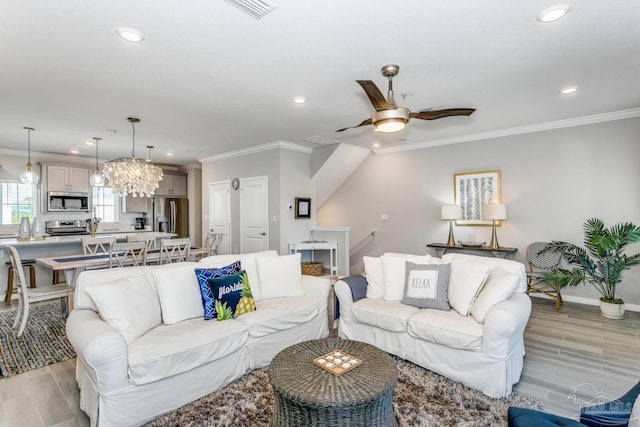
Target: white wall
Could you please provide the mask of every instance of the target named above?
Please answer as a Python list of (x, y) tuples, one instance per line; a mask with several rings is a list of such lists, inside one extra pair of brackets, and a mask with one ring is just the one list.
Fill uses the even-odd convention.
[[(630, 221), (640, 226), (640, 118), (623, 120), (411, 151), (370, 156), (350, 178), (318, 211), (318, 226), (351, 226), (351, 241), (357, 241), (374, 227), (377, 231), (375, 237), (351, 257), (351, 274), (362, 272), (362, 255), (377, 256), (387, 251), (425, 253), (427, 243), (447, 241), (448, 222), (439, 220), (441, 204), (453, 203), (453, 174), (458, 173), (499, 169), (501, 173), (501, 194), (508, 211), (508, 218), (498, 230), (500, 245), (519, 248), (516, 259), (525, 262), (526, 246), (533, 241), (565, 240), (582, 245), (582, 225), (587, 218), (599, 217), (607, 224)], [(640, 265), (628, 271), (616, 295), (631, 304), (640, 304)], [(491, 227), (455, 227), (454, 232), (457, 240), (468, 240), (469, 234), (475, 234), (475, 240), (489, 242)], [(563, 289), (563, 294), (596, 299), (600, 296), (589, 286)], [(389, 221), (379, 220), (382, 213), (389, 214)], [(630, 248), (633, 253), (640, 251), (640, 243)]]

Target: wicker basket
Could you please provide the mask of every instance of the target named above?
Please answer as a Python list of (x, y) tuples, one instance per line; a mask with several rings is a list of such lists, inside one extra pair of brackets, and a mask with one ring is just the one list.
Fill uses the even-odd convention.
[(302, 262), (301, 265), (301, 270), (303, 275), (320, 276), (322, 276), (324, 272), (323, 271), (323, 264), (320, 262)]

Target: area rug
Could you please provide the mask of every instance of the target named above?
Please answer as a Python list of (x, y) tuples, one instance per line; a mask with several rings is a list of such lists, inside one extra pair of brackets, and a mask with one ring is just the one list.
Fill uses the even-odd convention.
[[(400, 427), (427, 426), (431, 427), (446, 426), (507, 426), (507, 410), (509, 406), (517, 406), (538, 409), (542, 407), (537, 399), (514, 394), (505, 399), (493, 399), (481, 393), (406, 361), (393, 357), (398, 367), (398, 383), (395, 388), (393, 398), (394, 413)], [(145, 426), (150, 427), (179, 426), (188, 427), (202, 426), (231, 427), (245, 426), (258, 427), (268, 426), (272, 415), (273, 395), (268, 381), (267, 368), (256, 370), (233, 383), (192, 403), (151, 421)]]
[(65, 321), (62, 314), (59, 300), (31, 305), (26, 327), (21, 337), (17, 337), (17, 331), (12, 328), (16, 313), (16, 309), (0, 312), (0, 377), (8, 377), (69, 359), (74, 358), (76, 354), (66, 337), (65, 328)]

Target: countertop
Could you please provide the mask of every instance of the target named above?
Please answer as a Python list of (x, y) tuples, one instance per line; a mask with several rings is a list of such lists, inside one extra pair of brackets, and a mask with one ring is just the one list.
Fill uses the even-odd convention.
[[(4, 247), (8, 245), (19, 247), (22, 246), (38, 246), (62, 244), (67, 244), (76, 242), (80, 243), (82, 237), (86, 237), (89, 235), (75, 235), (71, 236), (48, 236), (41, 240), (18, 241), (16, 237), (2, 238), (0, 240), (0, 247)], [(105, 236), (114, 235), (125, 240), (127, 234), (134, 234), (137, 236), (143, 236), (156, 239), (163, 238), (171, 238), (176, 234), (161, 232), (146, 231), (104, 231), (95, 233), (100, 236)]]

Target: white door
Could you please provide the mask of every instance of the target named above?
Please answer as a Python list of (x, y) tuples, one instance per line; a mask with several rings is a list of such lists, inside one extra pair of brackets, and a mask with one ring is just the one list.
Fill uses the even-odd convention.
[(228, 181), (209, 183), (209, 202), (208, 225), (207, 231), (211, 231), (224, 234), (218, 249), (218, 254), (231, 254), (231, 212), (230, 189), (230, 182)]
[(268, 176), (259, 177), (246, 178), (240, 179), (240, 185), (241, 253), (250, 253), (268, 250)]

